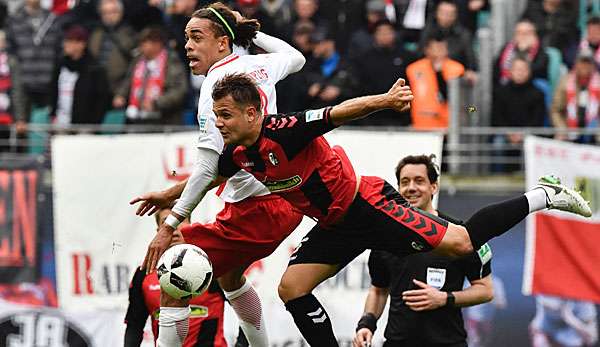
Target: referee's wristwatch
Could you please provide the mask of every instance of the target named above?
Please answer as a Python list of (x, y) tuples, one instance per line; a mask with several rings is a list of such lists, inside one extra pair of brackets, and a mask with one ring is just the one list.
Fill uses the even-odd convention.
[(453, 293), (451, 292), (447, 292), (447, 294), (446, 305), (444, 306), (450, 307), (454, 307), (455, 305), (455, 297)]

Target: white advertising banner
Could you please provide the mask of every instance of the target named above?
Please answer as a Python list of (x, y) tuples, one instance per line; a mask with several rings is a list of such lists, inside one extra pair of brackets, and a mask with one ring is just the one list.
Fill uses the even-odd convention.
[[(166, 188), (188, 175), (195, 157), (195, 133), (105, 136), (83, 135), (54, 137), (52, 145), (56, 258), (59, 305), (64, 308), (92, 307), (106, 309), (126, 307), (128, 285), (134, 268), (140, 264), (156, 228), (153, 218), (139, 218), (134, 215), (135, 209), (127, 203), (134, 197), (145, 192)], [(395, 186), (394, 170), (399, 159), (410, 154), (434, 154), (441, 159), (442, 136), (438, 134), (336, 130), (326, 136), (331, 145), (342, 145), (360, 175), (379, 175)], [(273, 346), (300, 346), (301, 339), (290, 317), (277, 297), (277, 285), (287, 263), (289, 255), (314, 223), (307, 217), (298, 230), (287, 239), (272, 256), (254, 264), (248, 274), (256, 285), (262, 300)], [(355, 324), (361, 314), (369, 282), (365, 253), (342, 272), (319, 288), (317, 294), (329, 312), (337, 335), (343, 340), (351, 338)], [(202, 202), (193, 215), (193, 221), (210, 221), (223, 205), (213, 193), (209, 193), (209, 198)], [(235, 329), (228, 328), (230, 338)]]

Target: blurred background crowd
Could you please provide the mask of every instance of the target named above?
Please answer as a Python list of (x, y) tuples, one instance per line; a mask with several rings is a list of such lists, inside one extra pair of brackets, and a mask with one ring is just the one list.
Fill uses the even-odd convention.
[[(387, 111), (354, 123), (359, 126), (411, 127), (418, 130), (435, 130), (449, 133), (448, 128), (459, 125), (510, 128), (514, 130), (486, 133), (485, 140), (492, 154), (509, 159), (492, 165), (493, 173), (520, 169), (510, 158), (519, 156), (524, 133), (514, 128), (545, 127), (558, 130), (544, 133), (557, 139), (596, 144), (600, 95), (600, 22), (598, 1), (568, 0), (223, 0), (246, 17), (258, 19), (264, 32), (290, 42), (306, 56), (308, 62), (302, 70), (278, 84), (278, 106), (280, 113), (330, 105), (355, 96), (385, 92), (399, 76), (407, 79), (415, 95), (412, 111), (403, 114)], [(130, 124), (147, 126), (168, 125), (194, 125), (198, 92), (203, 78), (191, 76), (186, 60), (184, 30), (187, 21), (195, 10), (214, 1), (198, 0), (3, 0), (0, 4), (0, 145), (2, 151), (23, 152), (32, 151), (36, 126), (50, 125), (53, 132), (68, 133), (82, 131), (76, 125)], [(454, 79), (460, 81), (460, 102), (452, 104)], [(256, 47), (250, 47), (250, 53), (260, 53)]]

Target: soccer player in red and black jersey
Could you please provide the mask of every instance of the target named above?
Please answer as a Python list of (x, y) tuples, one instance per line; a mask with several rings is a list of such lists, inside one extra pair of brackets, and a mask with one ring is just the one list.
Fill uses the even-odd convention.
[[(125, 319), (126, 327), (124, 347), (139, 347), (143, 337), (143, 332), (148, 316), (151, 316), (152, 328), (155, 341), (158, 337), (158, 319), (160, 312), (160, 302), (161, 294), (159, 281), (155, 270), (146, 275), (146, 271), (138, 268), (133, 277), (129, 290), (129, 304)], [(190, 301), (189, 331), (182, 345), (184, 347), (204, 346), (209, 347), (227, 347), (223, 331), (224, 295), (216, 281), (214, 281), (206, 292)], [(162, 209), (155, 214), (157, 225), (161, 225), (170, 213), (170, 209)], [(173, 235), (172, 244), (184, 243), (180, 230), (176, 230)], [(187, 219), (178, 228), (190, 224)]]
[[(325, 310), (311, 292), (317, 285), (340, 270), (345, 265), (335, 261), (323, 262), (319, 253), (319, 237), (326, 233), (334, 233), (338, 242), (335, 252), (345, 252), (350, 260), (366, 249), (386, 250), (398, 255), (403, 255), (435, 249), (438, 254), (453, 256), (467, 255), (495, 236), (501, 235), (533, 211), (549, 208), (556, 208), (586, 216), (592, 215), (589, 206), (578, 193), (561, 185), (556, 178), (545, 176), (536, 188), (519, 197), (487, 207), (477, 212), (462, 226), (453, 224), (410, 206), (392, 186), (379, 177), (358, 176), (341, 148), (332, 149), (322, 135), (340, 125), (382, 109), (391, 108), (398, 111), (407, 111), (412, 99), (412, 92), (402, 79), (398, 80), (387, 93), (351, 99), (332, 107), (280, 115), (262, 115), (261, 110), (261, 99), (255, 83), (247, 75), (235, 74), (223, 77), (213, 88), (213, 110), (217, 117), (216, 124), (227, 146), (219, 159), (219, 174), (227, 178), (240, 170), (245, 170), (261, 181), (273, 193), (281, 196), (304, 214), (318, 220), (292, 258), (279, 286), (279, 294), (299, 329), (310, 345), (319, 347), (338, 346)], [(154, 268), (158, 259), (170, 242), (170, 236), (155, 241), (149, 248), (146, 259), (149, 268)]]

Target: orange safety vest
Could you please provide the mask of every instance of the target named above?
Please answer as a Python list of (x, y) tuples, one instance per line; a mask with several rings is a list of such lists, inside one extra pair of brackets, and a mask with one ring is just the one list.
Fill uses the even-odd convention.
[[(407, 68), (407, 76), (414, 98), (411, 105), (412, 126), (417, 129), (424, 129), (447, 128), (449, 115), (448, 105), (446, 101), (441, 102), (438, 97), (439, 89), (435, 72), (431, 60), (427, 58), (423, 58), (411, 64)], [(458, 62), (448, 58), (442, 65), (442, 75), (445, 81), (460, 77), (464, 72), (464, 66)]]

